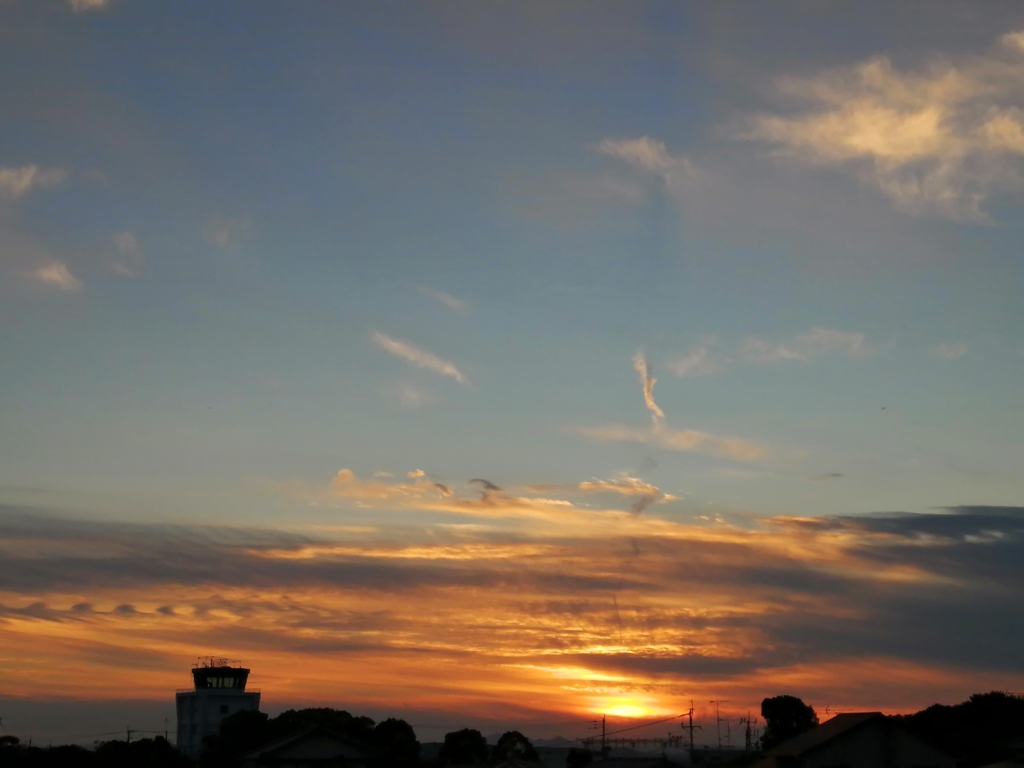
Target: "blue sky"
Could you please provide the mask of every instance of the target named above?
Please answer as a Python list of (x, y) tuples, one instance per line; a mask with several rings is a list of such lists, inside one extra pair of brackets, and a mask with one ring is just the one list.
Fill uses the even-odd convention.
[[(128, 524), (214, 525), (310, 532), (371, 524), (389, 540), (419, 539), (460, 514), (398, 501), (423, 494), (422, 477), (472, 499), (480, 477), (523, 499), (595, 482), (619, 483), (608, 494), (564, 503), (626, 512), (644, 498), (641, 518), (755, 527), (765, 518), (813, 518), (1022, 504), (1024, 325), (1021, 193), (1024, 188), (1024, 8), (1009, 2), (862, 3), (842, 2), (374, 3), (7, 0), (0, 13), (0, 504), (31, 514)], [(52, 596), (7, 594), (10, 606)]]

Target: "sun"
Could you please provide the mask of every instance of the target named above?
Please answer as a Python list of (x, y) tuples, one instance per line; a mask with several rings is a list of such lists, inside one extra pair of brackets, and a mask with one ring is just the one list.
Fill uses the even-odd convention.
[(644, 707), (628, 703), (620, 703), (603, 710), (603, 714), (620, 717), (633, 718), (637, 718), (646, 716), (650, 714), (649, 710)]

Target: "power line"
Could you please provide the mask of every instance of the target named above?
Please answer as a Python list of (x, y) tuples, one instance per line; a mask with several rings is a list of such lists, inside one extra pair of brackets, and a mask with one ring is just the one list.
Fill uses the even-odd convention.
[(113, 731), (115, 732), (93, 733), (63, 734), (63, 738), (90, 738), (103, 736), (118, 735), (123, 732), (119, 731)]
[[(413, 722), (409, 721), (409, 724), (414, 727), (427, 728), (461, 728), (465, 726), (465, 722), (459, 723), (455, 722), (441, 723)], [(529, 722), (521, 727), (530, 727), (534, 725), (539, 725), (582, 724), (587, 721), (582, 718), (572, 718), (574, 719), (556, 720), (543, 720), (536, 723)], [(496, 724), (493, 727), (502, 727)], [(484, 727), (490, 727), (492, 726), (481, 726)]]
[(129, 728), (124, 731), (119, 731), (95, 733), (83, 733), (61, 734), (62, 738), (70, 739), (85, 738), (94, 738), (106, 736), (117, 736), (127, 731), (133, 734), (142, 733), (164, 734), (166, 730), (153, 730)]
[(676, 715), (666, 718), (618, 730), (609, 732), (605, 735), (612, 735), (638, 729), (678, 719), (684, 717), (685, 713), (684, 714)]
[[(679, 719), (688, 715), (684, 714), (676, 715), (670, 717), (648, 722), (613, 731), (606, 731), (606, 716), (602, 717), (601, 721), (592, 721), (595, 727), (600, 726), (602, 733), (601, 732), (602, 754), (606, 748), (607, 737), (614, 735), (649, 727), (654, 725)], [(594, 741), (598, 737), (586, 737), (578, 740), (584, 743), (589, 743)]]

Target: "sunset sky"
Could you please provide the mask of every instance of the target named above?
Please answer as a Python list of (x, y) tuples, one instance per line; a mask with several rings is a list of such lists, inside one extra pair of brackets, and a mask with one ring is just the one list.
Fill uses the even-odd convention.
[(315, 704), (410, 720), (423, 740), (463, 727), (577, 737), (603, 712), (617, 728), (694, 709), (709, 738), (715, 699), (731, 719), (756, 712), (764, 696), (796, 694), (819, 710), (907, 712), (992, 689), (1024, 691), (1024, 28), (1024, 6), (1018, 0), (891, 2), (857, 0), (326, 2), (307, 0), (0, 0), (0, 716), (7, 733), (58, 743), (125, 728), (161, 730), (198, 655), (240, 658), (269, 711)]

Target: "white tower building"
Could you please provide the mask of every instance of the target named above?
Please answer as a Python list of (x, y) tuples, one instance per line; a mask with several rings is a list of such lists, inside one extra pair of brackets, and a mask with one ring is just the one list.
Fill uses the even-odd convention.
[(203, 749), (203, 739), (218, 733), (222, 721), (239, 711), (259, 709), (260, 691), (246, 691), (246, 684), (250, 669), (242, 668), (236, 660), (208, 657), (200, 660), (192, 670), (194, 689), (179, 690), (176, 695), (177, 723), (177, 748), (192, 759), (198, 758)]

